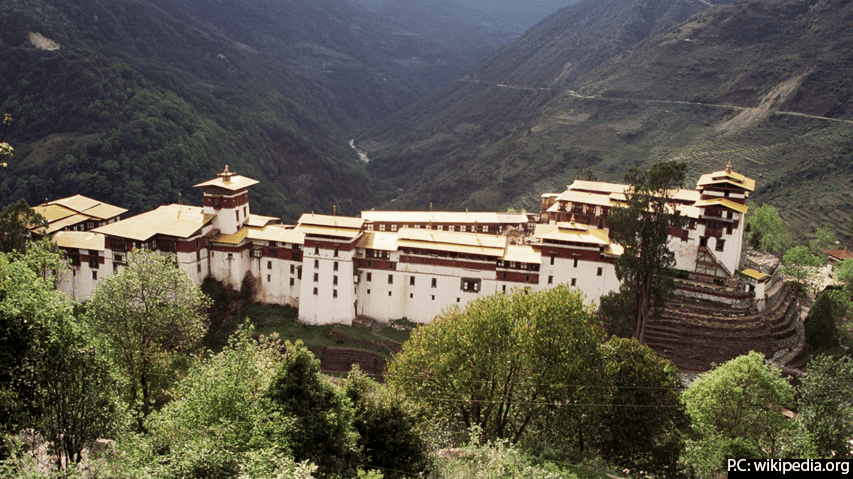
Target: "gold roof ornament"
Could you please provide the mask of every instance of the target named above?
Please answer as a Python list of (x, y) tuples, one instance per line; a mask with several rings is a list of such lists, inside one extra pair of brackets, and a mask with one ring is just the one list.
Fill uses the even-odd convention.
[(726, 170), (725, 170), (727, 174), (731, 174), (732, 172), (732, 165), (731, 158), (728, 162)]
[(574, 226), (575, 226), (575, 216), (573, 212), (571, 219), (570, 220), (571, 225)]
[(230, 183), (231, 179), (231, 178), (235, 173), (229, 171), (228, 165), (225, 165), (225, 167), (222, 173), (218, 174), (218, 176), (222, 178), (222, 181), (226, 183)]

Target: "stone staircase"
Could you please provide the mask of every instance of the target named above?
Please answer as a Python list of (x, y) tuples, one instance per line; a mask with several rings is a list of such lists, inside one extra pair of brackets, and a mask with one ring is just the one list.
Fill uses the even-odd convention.
[(797, 357), (803, 346), (803, 336), (798, 303), (785, 286), (764, 312), (759, 312), (754, 309), (735, 308), (683, 298), (672, 300), (663, 313), (661, 319), (648, 323), (645, 339), (647, 344), (662, 356), (672, 361), (680, 370), (701, 372), (711, 369), (713, 364), (719, 364), (752, 351), (762, 352), (768, 359), (773, 358), (781, 366)]

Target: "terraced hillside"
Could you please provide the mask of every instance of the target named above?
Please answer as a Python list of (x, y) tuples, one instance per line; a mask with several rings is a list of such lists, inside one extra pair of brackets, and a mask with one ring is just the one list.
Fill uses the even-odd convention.
[[(490, 76), (475, 74), (480, 71), (494, 72), (505, 47), (452, 87), (407, 111), (411, 117), (379, 131), (361, 143), (375, 160), (368, 166), (373, 175), (393, 181), (402, 189), (395, 203), (414, 206), (432, 201), (437, 207), (481, 208), (485, 205), (537, 209), (542, 192), (562, 191), (579, 170), (591, 169), (600, 180), (620, 181), (628, 168), (645, 168), (661, 160), (678, 159), (687, 162), (692, 181), (705, 172), (720, 170), (731, 159), (736, 169), (758, 180), (753, 201), (773, 203), (793, 230), (808, 235), (813, 224), (829, 223), (842, 238), (850, 238), (853, 207), (853, 33), (853, 3), (841, 0), (759, 0), (731, 5), (716, 5), (643, 39), (582, 72), (572, 68), (573, 78), (549, 83), (530, 77), (536, 59), (547, 53), (509, 56), (507, 64), (518, 72)], [(566, 36), (560, 47), (548, 43), (547, 52), (580, 48), (588, 38)]]
[(646, 335), (646, 343), (662, 356), (670, 360), (682, 371), (702, 372), (711, 369), (714, 364), (719, 364), (752, 351), (762, 352), (768, 359), (776, 356), (784, 362), (793, 358), (802, 347), (801, 336), (797, 323), (799, 308), (797, 301), (788, 291), (785, 285), (781, 284), (772, 303), (764, 312), (728, 307), (715, 307), (709, 304), (686, 299), (671, 301), (661, 319), (649, 323)]

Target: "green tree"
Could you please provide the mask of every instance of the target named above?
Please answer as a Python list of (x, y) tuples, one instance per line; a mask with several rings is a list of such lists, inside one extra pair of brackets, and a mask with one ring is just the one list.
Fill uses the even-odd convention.
[(10, 114), (6, 113), (3, 121), (4, 129), (3, 134), (0, 138), (0, 162), (0, 166), (5, 167), (7, 166), (6, 159), (10, 158), (13, 154), (13, 148), (9, 144), (4, 141), (6, 136), (8, 132), (8, 128), (11, 122), (12, 118)]
[(356, 366), (348, 375), (342, 386), (345, 394), (354, 406), (354, 415), (353, 426), (359, 437), (358, 442), (362, 464), (368, 467), (375, 467), (382, 471), (386, 478), (402, 478), (416, 476), (428, 468), (429, 462), (427, 445), (416, 429), (415, 413), (407, 405), (400, 395), (393, 394), (391, 390), (368, 377)]
[(267, 394), (280, 413), (297, 419), (289, 436), (289, 443), (295, 459), (299, 461), (311, 461), (319, 467), (318, 471), (322, 477), (354, 477), (356, 472), (351, 460), (356, 456), (357, 433), (352, 429), (353, 408), (341, 389), (334, 386), (320, 371), (320, 363), (301, 342), (295, 344), (287, 343), (284, 359), (278, 367)]
[(829, 356), (821, 355), (811, 360), (808, 365), (807, 372), (798, 389), (800, 396), (800, 418), (821, 457), (830, 458), (834, 457), (848, 459), (853, 457), (853, 449), (850, 442), (853, 437), (853, 359), (846, 357), (835, 359)]
[(830, 249), (837, 244), (837, 239), (833, 230), (826, 226), (816, 227), (815, 237), (809, 243), (809, 248), (814, 255), (825, 261), (828, 255), (823, 251), (826, 249)]
[(27, 240), (30, 236), (30, 228), (37, 228), (46, 224), (44, 218), (29, 207), (25, 200), (22, 199), (6, 207), (0, 214), (0, 250), (4, 253), (10, 253), (14, 251), (24, 252)]
[(756, 208), (754, 206), (750, 208), (751, 212), (746, 219), (747, 242), (754, 247), (774, 254), (778, 254), (786, 249), (791, 242), (791, 236), (785, 227), (775, 208), (768, 204), (764, 204)]
[(836, 278), (844, 287), (853, 300), (853, 259), (847, 259), (835, 266), (834, 274)]
[(532, 427), (539, 433), (535, 439), (555, 445), (568, 438), (566, 432), (573, 431), (581, 444), (585, 409), (582, 405), (591, 403), (589, 396), (595, 388), (577, 388), (578, 384), (592, 384), (600, 381), (599, 364), (600, 327), (593, 310), (585, 305), (583, 294), (563, 285), (536, 293), (525, 291), (480, 298), (468, 303), (465, 310), (454, 308), (442, 313), (431, 323), (416, 330), (388, 367), (387, 382), (437, 418), (448, 421), (450, 429), (463, 432), (478, 426), (486, 440), (504, 439), (517, 444)]
[(838, 320), (844, 313), (845, 309), (842, 296), (832, 291), (824, 291), (819, 295), (809, 311), (804, 323), (806, 342), (814, 351), (823, 351), (837, 346), (839, 338)]
[(2, 363), (0, 377), (0, 393), (5, 434), (13, 434), (24, 428), (32, 429), (45, 439), (57, 470), (80, 462), (83, 450), (111, 429), (117, 417), (116, 398), (116, 384), (109, 365), (98, 353), (89, 341), (90, 334), (83, 329), (72, 313), (73, 303), (64, 295), (53, 289), (53, 279), (36, 276), (27, 257), (13, 254), (15, 260), (10, 262), (6, 255), (0, 255), (0, 356)]
[(731, 360), (702, 375), (684, 392), (683, 397), (695, 434), (688, 442), (683, 459), (688, 468), (698, 477), (716, 477), (725, 472), (725, 458), (779, 458), (784, 451), (795, 456), (798, 452), (790, 447), (796, 434), (795, 423), (786, 419), (782, 413), (782, 407), (793, 405), (793, 389), (777, 368), (765, 366), (763, 354), (755, 352)]
[(266, 394), (283, 359), (281, 352), (283, 344), (275, 338), (252, 339), (253, 327), (246, 325), (239, 328), (231, 337), (228, 344), (221, 352), (204, 357), (194, 362), (183, 379), (176, 383), (171, 391), (172, 401), (158, 411), (153, 411), (146, 421), (147, 434), (129, 436), (120, 445), (111, 476), (116, 477), (211, 478), (239, 477), (243, 478), (308, 477), (315, 468), (306, 463), (298, 464), (293, 460), (289, 445), (289, 438), (299, 418), (281, 415)]
[(595, 409), (594, 421), (596, 432), (596, 444), (609, 461), (635, 472), (644, 471), (658, 477), (670, 477), (676, 475), (679, 457), (683, 449), (689, 421), (679, 395), (682, 384), (676, 368), (667, 360), (659, 356), (649, 347), (641, 344), (634, 339), (612, 338), (603, 345), (606, 390), (604, 402), (607, 406)]
[(625, 176), (625, 182), (629, 184), (626, 194), (626, 204), (624, 208), (614, 208), (609, 215), (612, 239), (624, 247), (624, 253), (615, 261), (616, 273), (621, 283), (620, 293), (631, 299), (631, 322), (633, 335), (642, 343), (644, 339), (645, 329), (653, 311), (657, 314), (662, 310), (674, 285), (675, 255), (668, 247), (669, 228), (683, 226), (686, 222), (677, 211), (673, 212), (670, 200), (685, 181), (686, 165), (678, 162), (661, 162), (644, 172), (632, 168)]
[(783, 272), (795, 277), (798, 282), (804, 286), (807, 280), (814, 275), (812, 268), (820, 265), (820, 258), (811, 253), (808, 247), (804, 246), (798, 246), (788, 250), (784, 255), (782, 260), (783, 264)]
[(120, 369), (128, 380), (128, 400), (140, 413), (139, 426), (152, 409), (153, 401), (159, 391), (168, 387), (170, 363), (177, 353), (191, 350), (204, 335), (206, 318), (202, 312), (209, 302), (200, 289), (195, 287), (187, 274), (175, 266), (173, 258), (146, 251), (132, 251), (128, 256), (128, 264), (122, 271), (106, 276), (98, 285), (87, 302), (87, 313), (94, 331), (98, 333), (110, 358)]

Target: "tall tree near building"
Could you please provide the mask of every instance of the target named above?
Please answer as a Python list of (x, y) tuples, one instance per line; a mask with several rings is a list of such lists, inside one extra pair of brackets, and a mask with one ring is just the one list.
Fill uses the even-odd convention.
[(87, 302), (87, 310), (93, 327), (102, 337), (108, 354), (128, 379), (129, 387), (127, 398), (139, 413), (139, 428), (150, 411), (157, 392), (167, 386), (171, 362), (177, 353), (191, 349), (198, 343), (205, 331), (205, 317), (203, 310), (209, 303), (208, 299), (192, 282), (187, 274), (175, 266), (171, 256), (161, 256), (155, 252), (132, 251), (128, 257), (128, 264), (122, 271), (106, 276), (97, 287)]
[(626, 174), (624, 180), (629, 186), (625, 194), (626, 202), (625, 207), (612, 209), (610, 216), (611, 228), (610, 233), (613, 240), (624, 247), (624, 252), (615, 262), (617, 276), (621, 282), (620, 294), (625, 295), (632, 306), (630, 310), (633, 336), (643, 343), (646, 324), (653, 314), (663, 309), (668, 295), (674, 285), (673, 269), (676, 263), (675, 255), (667, 246), (669, 229), (683, 227), (686, 221), (677, 211), (673, 211), (670, 202), (677, 190), (683, 186), (686, 174), (686, 164), (672, 161), (655, 164), (647, 171), (632, 169)]
[(460, 432), (478, 426), (486, 440), (502, 439), (514, 443), (527, 439), (558, 448), (564, 445), (582, 448), (583, 438), (591, 412), (584, 407), (598, 400), (590, 396), (599, 392), (600, 388), (577, 388), (581, 384), (589, 385), (601, 380), (599, 345), (601, 336), (594, 313), (584, 302), (583, 294), (564, 285), (532, 294), (527, 291), (481, 298), (469, 302), (465, 310), (453, 308), (440, 315), (431, 323), (416, 330), (389, 367), (387, 377), (388, 384), (408, 396), (410, 400)]

